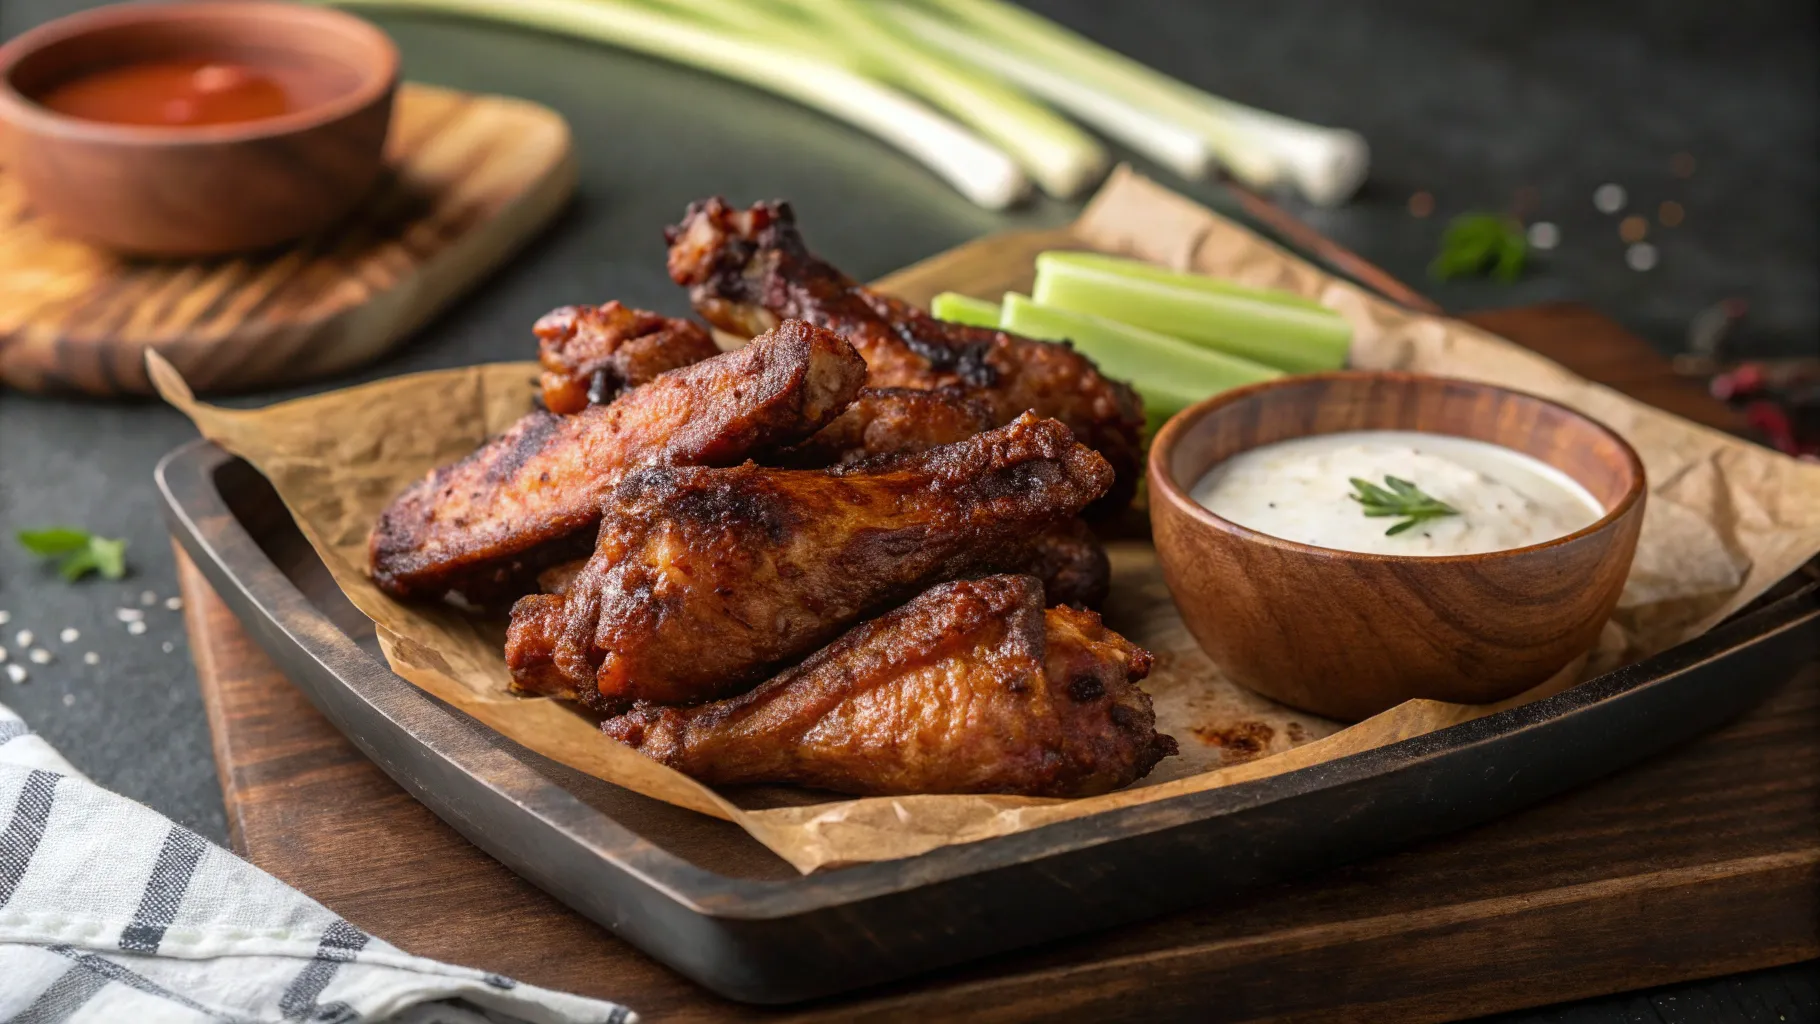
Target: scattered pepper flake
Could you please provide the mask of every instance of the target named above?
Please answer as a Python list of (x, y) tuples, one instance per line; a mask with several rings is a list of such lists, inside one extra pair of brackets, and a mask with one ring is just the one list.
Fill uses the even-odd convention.
[(1648, 229), (1648, 221), (1643, 217), (1636, 214), (1623, 218), (1619, 226), (1619, 234), (1622, 240), (1628, 243), (1635, 243), (1643, 241), (1647, 237)]
[(1665, 227), (1675, 227), (1680, 225), (1684, 218), (1684, 209), (1680, 203), (1670, 200), (1660, 204), (1658, 212), (1658, 220)]
[(1670, 159), (1670, 172), (1676, 177), (1685, 179), (1693, 176), (1696, 166), (1696, 161), (1692, 154), (1683, 151), (1675, 153)]
[(1417, 191), (1411, 195), (1408, 201), (1408, 212), (1414, 217), (1420, 219), (1429, 217), (1435, 210), (1435, 200), (1433, 195), (1426, 191)]

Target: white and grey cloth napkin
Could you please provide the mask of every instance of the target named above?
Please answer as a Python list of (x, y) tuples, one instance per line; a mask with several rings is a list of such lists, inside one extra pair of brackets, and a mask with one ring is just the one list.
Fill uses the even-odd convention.
[(11, 711), (0, 704), (0, 1021), (28, 1024), (123, 1022), (315, 1022), (319, 1024), (396, 1021), (406, 1024), (628, 1024), (637, 1018), (626, 1007), (517, 983), (505, 977), (415, 957), (371, 936), (267, 873), (146, 807), (91, 783)]

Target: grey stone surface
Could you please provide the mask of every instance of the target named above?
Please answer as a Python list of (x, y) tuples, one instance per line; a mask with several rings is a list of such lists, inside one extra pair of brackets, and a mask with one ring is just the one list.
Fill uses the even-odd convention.
[[(1597, 304), (1667, 350), (1678, 346), (1695, 311), (1733, 295), (1753, 304), (1744, 343), (1757, 352), (1813, 352), (1820, 313), (1816, 203), (1816, 13), (1804, 2), (1465, 4), (1432, 0), (1389, 2), (1230, 0), (1218, 4), (1045, 0), (1034, 6), (1181, 78), (1269, 109), (1362, 130), (1374, 143), (1374, 177), (1359, 201), (1339, 210), (1301, 210), (1313, 224), (1457, 310), (1573, 297)], [(790, 104), (677, 68), (600, 47), (447, 19), (384, 15), (412, 79), (527, 97), (561, 110), (576, 131), (583, 183), (573, 209), (523, 256), (460, 302), (393, 357), (341, 381), (310, 385), (286, 394), (423, 369), (526, 356), (531, 319), (555, 304), (615, 299), (680, 314), (686, 302), (663, 274), (659, 229), (701, 194), (792, 198), (815, 246), (861, 278), (876, 275), (994, 229), (1065, 222), (1076, 207), (1044, 200), (1005, 216), (977, 210), (894, 151)], [(65, 585), (8, 541), (0, 542), (0, 608), (12, 613), (0, 639), (18, 657), (13, 633), (27, 627), (57, 656), (18, 687), (0, 680), (0, 695), (96, 781), (149, 804), (219, 841), (226, 839), (223, 812), (179, 612), (146, 608), (147, 632), (131, 636), (114, 615), (150, 588), (161, 599), (175, 593), (173, 566), (150, 474), (159, 455), (195, 435), (183, 418), (157, 404), (0, 394), (0, 530), (67, 522), (130, 539), (131, 579)], [(1522, 185), (1538, 190), (1534, 217), (1559, 223), (1564, 239), (1519, 285), (1429, 284), (1423, 274), (1446, 216), (1466, 210), (1505, 208)], [(1683, 227), (1651, 229), (1661, 266), (1645, 274), (1624, 267), (1616, 219), (1593, 210), (1591, 192), (1607, 180), (1624, 184), (1640, 213), (1673, 198), (1688, 210)], [(65, 0), (0, 0), (0, 39), (87, 4)], [(1413, 219), (1404, 204), (1417, 189), (1436, 195), (1436, 216)], [(1668, 160), (1682, 150), (1697, 158), (1692, 179), (1673, 178)], [(1213, 185), (1183, 185), (1160, 173), (1165, 182), (1206, 197)], [(75, 645), (56, 640), (65, 626), (82, 632)], [(257, 405), (281, 395), (236, 398)]]

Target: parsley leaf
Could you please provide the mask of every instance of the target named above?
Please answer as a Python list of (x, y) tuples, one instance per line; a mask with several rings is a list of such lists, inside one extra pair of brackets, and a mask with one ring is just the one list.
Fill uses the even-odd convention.
[(1440, 280), (1463, 276), (1488, 275), (1506, 283), (1516, 280), (1522, 273), (1527, 257), (1527, 240), (1522, 223), (1501, 214), (1463, 214), (1453, 219), (1444, 233), (1439, 253), (1429, 267), (1431, 275)]
[(100, 537), (78, 528), (60, 526), (31, 530), (21, 530), (16, 533), (17, 542), (31, 553), (40, 557), (57, 559), (57, 570), (66, 580), (75, 581), (93, 571), (110, 580), (118, 580), (126, 575), (125, 551), (127, 544), (126, 540)]

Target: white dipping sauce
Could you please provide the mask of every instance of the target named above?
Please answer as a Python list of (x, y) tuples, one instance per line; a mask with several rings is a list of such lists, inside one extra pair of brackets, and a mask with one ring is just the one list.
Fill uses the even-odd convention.
[[(1357, 431), (1296, 438), (1243, 452), (1214, 467), (1192, 488), (1193, 499), (1216, 515), (1262, 533), (1305, 544), (1348, 551), (1420, 556), (1473, 554), (1527, 546), (1571, 534), (1598, 520), (1606, 510), (1584, 487), (1563, 472), (1519, 451), (1473, 439), (1410, 431)], [(1352, 496), (1354, 476), (1384, 487), (1386, 475), (1414, 483), (1422, 492), (1452, 507), (1460, 514), (1428, 519), (1391, 537), (1385, 532), (1405, 519), (1367, 517)]]

